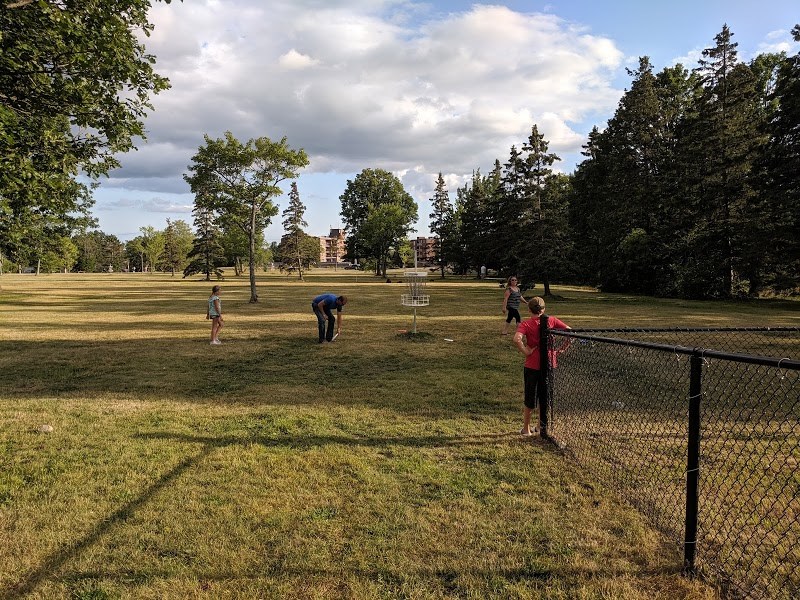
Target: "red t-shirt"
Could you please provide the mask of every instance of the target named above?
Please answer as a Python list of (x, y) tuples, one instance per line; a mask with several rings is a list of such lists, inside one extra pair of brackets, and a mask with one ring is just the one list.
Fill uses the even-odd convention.
[[(516, 331), (523, 334), (529, 347), (534, 347), (535, 351), (526, 357), (525, 367), (537, 370), (540, 370), (540, 353), (539, 349), (540, 333), (540, 316), (536, 316), (527, 319), (521, 322)], [(551, 329), (568, 329), (567, 325), (556, 317), (548, 316), (548, 327)], [(550, 358), (550, 363), (552, 367), (557, 367), (556, 355), (556, 351), (550, 350), (548, 354)]]

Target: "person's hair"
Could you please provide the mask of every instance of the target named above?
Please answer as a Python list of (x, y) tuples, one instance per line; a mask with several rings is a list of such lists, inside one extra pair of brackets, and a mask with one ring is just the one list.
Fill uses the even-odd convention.
[(528, 307), (531, 312), (538, 315), (544, 312), (545, 308), (545, 302), (543, 298), (537, 296), (530, 299), (528, 303)]
[(517, 279), (517, 277), (516, 275), (512, 275), (508, 277), (507, 282), (507, 286), (510, 286), (511, 284), (511, 279)]
[(215, 294), (219, 292), (220, 290), (220, 286), (218, 285), (214, 285), (212, 288), (212, 294)]
[(347, 297), (343, 295), (342, 295), (337, 298), (337, 300), (342, 304), (340, 305), (345, 305), (347, 302)]

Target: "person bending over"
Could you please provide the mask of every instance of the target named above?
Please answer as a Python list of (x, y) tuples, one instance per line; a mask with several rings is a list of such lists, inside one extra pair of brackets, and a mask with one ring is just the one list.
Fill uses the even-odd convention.
[(338, 318), (338, 327), (336, 332), (337, 336), (341, 331), (342, 319), (342, 309), (347, 303), (347, 299), (345, 295), (337, 296), (331, 293), (325, 293), (314, 298), (312, 302), (312, 309), (318, 321), (318, 325), (319, 343), (332, 342), (334, 337), (334, 328), (337, 320), (332, 311), (335, 308)]

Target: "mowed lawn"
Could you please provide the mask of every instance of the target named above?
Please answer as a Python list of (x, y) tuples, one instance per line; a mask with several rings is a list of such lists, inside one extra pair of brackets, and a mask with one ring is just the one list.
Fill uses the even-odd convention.
[[(681, 577), (678, 545), (654, 532), (641, 517), (547, 443), (519, 439), (522, 357), (500, 333), (502, 291), (495, 282), (429, 278), (430, 307), (418, 309), (418, 340), (398, 333), (411, 327), (412, 311), (399, 303), (405, 286), (360, 273), (315, 271), (302, 282), (276, 274), (259, 274), (260, 304), (250, 304), (246, 277), (221, 281), (225, 323), (219, 347), (209, 346), (205, 306), (212, 283), (160, 274), (1, 275), (0, 290), (0, 598), (666, 598), (716, 598), (714, 588)], [(796, 302), (702, 303), (608, 295), (584, 289), (557, 287), (547, 311), (578, 327), (624, 326), (793, 325), (800, 321)], [(310, 298), (325, 291), (349, 295), (341, 336), (334, 344), (318, 345)]]

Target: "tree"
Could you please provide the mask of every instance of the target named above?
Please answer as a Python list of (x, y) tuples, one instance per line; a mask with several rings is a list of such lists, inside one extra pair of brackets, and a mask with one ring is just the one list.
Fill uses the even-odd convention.
[[(533, 249), (518, 252), (523, 257), (521, 266), (533, 264), (533, 269), (528, 269), (527, 275), (537, 274), (543, 282), (545, 296), (550, 296), (550, 282), (552, 274), (563, 265), (563, 258), (569, 252), (566, 243), (567, 235), (566, 203), (568, 198), (569, 178), (553, 176), (552, 165), (561, 158), (554, 153), (548, 152), (549, 144), (534, 123), (528, 139), (521, 149), (525, 153), (523, 173), (522, 191), (525, 202), (521, 207), (519, 219), (523, 229), (522, 238), (523, 243), (528, 240), (533, 241)], [(528, 281), (533, 282), (533, 278), (529, 277)]]
[(157, 231), (153, 226), (146, 226), (139, 229), (142, 234), (142, 243), (143, 253), (146, 260), (145, 268), (149, 265), (150, 272), (154, 272), (158, 266), (165, 249), (165, 240), (163, 232)]
[[(248, 235), (234, 224), (220, 218), (220, 234), (219, 241), (223, 249), (225, 259), (224, 264), (233, 266), (235, 276), (238, 277), (243, 274), (247, 257), (249, 253), (250, 244)], [(263, 243), (263, 233), (259, 231), (255, 246), (260, 247)]]
[(278, 211), (271, 199), (283, 193), (278, 184), (284, 180), (296, 178), (300, 169), (308, 164), (308, 158), (303, 150), (291, 150), (285, 137), (276, 143), (265, 137), (253, 139), (243, 144), (227, 131), (224, 138), (212, 139), (205, 134), (205, 143), (194, 156), (189, 167), (190, 174), (183, 175), (195, 195), (195, 203), (217, 215), (221, 221), (233, 224), (246, 234), (249, 242), (250, 303), (258, 302), (255, 273), (258, 237), (269, 224)]
[[(308, 244), (303, 245), (306, 235), (303, 229), (309, 225), (303, 218), (306, 207), (301, 202), (296, 182), (292, 182), (289, 197), (289, 204), (282, 214), (284, 218), (283, 225), (286, 232), (286, 240), (281, 242), (281, 255), (284, 259), (284, 264), (288, 261), (297, 266), (299, 279), (303, 280), (303, 270), (304, 260), (309, 261)], [(315, 251), (317, 261), (319, 257), (319, 244), (317, 242)]]
[(299, 234), (291, 233), (286, 233), (282, 238), (280, 243), (277, 248), (277, 253), (281, 260), (282, 264), (282, 268), (287, 266), (297, 268), (300, 273), (304, 270), (317, 265), (320, 258), (320, 247), (319, 238), (309, 235), (301, 230)]
[(167, 227), (163, 233), (164, 239), (164, 250), (163, 263), (165, 267), (171, 271), (173, 277), (176, 270), (182, 271), (186, 265), (188, 255), (193, 246), (193, 235), (190, 227), (185, 221), (181, 220), (173, 221), (167, 218)]
[(434, 252), (435, 260), (440, 267), (441, 277), (445, 278), (445, 269), (454, 251), (455, 226), (454, 211), (441, 171), (437, 179), (434, 196), (431, 200), (432, 210), (430, 217), (430, 231), (437, 237), (434, 246)]
[(98, 272), (107, 271), (109, 266), (118, 271), (124, 267), (124, 247), (117, 237), (98, 230), (83, 232), (73, 237), (73, 241), (77, 249), (77, 256), (72, 266), (79, 271), (88, 272)]
[(412, 266), (416, 266), (414, 263), (415, 252), (410, 240), (406, 239), (401, 240), (399, 247), (396, 248), (395, 255), (401, 267)]
[[(763, 197), (764, 226), (759, 233), (762, 239), (769, 239), (769, 253), (765, 252), (765, 278), (772, 286), (781, 291), (795, 290), (800, 280), (800, 240), (797, 233), (800, 227), (800, 53), (781, 61), (772, 96), (776, 104), (774, 112), (763, 127), (770, 137), (759, 165), (758, 187)], [(795, 40), (800, 43), (800, 23), (791, 30)]]
[(457, 234), (462, 275), (472, 268), (478, 271), (483, 264), (490, 268), (500, 268), (501, 262), (498, 249), (495, 245), (495, 237), (497, 229), (498, 209), (499, 198), (502, 194), (502, 167), (497, 159), (493, 171), (487, 176), (482, 176), (479, 169), (473, 172), (471, 181), (457, 191), (457, 214), (455, 218), (458, 228)]
[(214, 220), (213, 215), (209, 210), (196, 206), (193, 212), (195, 217), (194, 222), (196, 233), (192, 247), (188, 254), (189, 264), (184, 268), (183, 278), (196, 274), (204, 274), (206, 281), (210, 281), (212, 273), (218, 280), (224, 275), (221, 267), (224, 262), (223, 248), (220, 243), (220, 232)]
[(341, 214), (350, 234), (348, 238), (348, 255), (352, 258), (376, 259), (376, 275), (386, 276), (389, 248), (399, 247), (400, 242), (411, 230), (411, 224), (417, 221), (417, 204), (404, 189), (399, 179), (387, 171), (379, 169), (365, 169), (352, 180), (348, 180), (346, 188), (340, 198), (342, 208)]
[(132, 270), (135, 271), (138, 263), (139, 272), (145, 272), (145, 256), (144, 237), (140, 235), (128, 241), (125, 245), (125, 253)]
[(690, 183), (691, 225), (687, 235), (687, 264), (680, 272), (684, 293), (690, 296), (728, 297), (737, 292), (744, 271), (751, 270), (745, 255), (749, 254), (748, 247), (759, 243), (759, 236), (753, 236), (748, 217), (754, 197), (752, 170), (754, 162), (767, 139), (759, 130), (760, 111), (756, 79), (749, 67), (737, 61), (736, 43), (732, 41), (733, 34), (726, 25), (715, 38), (715, 46), (704, 50), (697, 70), (702, 88), (699, 93), (696, 113), (687, 121), (685, 159)]
[[(80, 172), (94, 179), (119, 165), (117, 155), (132, 149), (134, 136), (144, 137), (143, 117), (150, 106), (149, 95), (167, 89), (168, 81), (153, 72), (154, 57), (146, 53), (139, 35), (149, 35), (152, 27), (146, 16), (151, 0), (119, 0), (112, 9), (106, 0), (88, 0), (81, 2), (22, 2), (0, 5), (0, 196), (0, 214), (4, 215), (1, 240), (21, 239), (40, 217), (57, 224), (68, 223), (77, 216), (87, 217), (92, 201), (89, 186), (76, 182), (75, 178)], [(4, 248), (6, 254), (20, 254), (21, 248)]]

